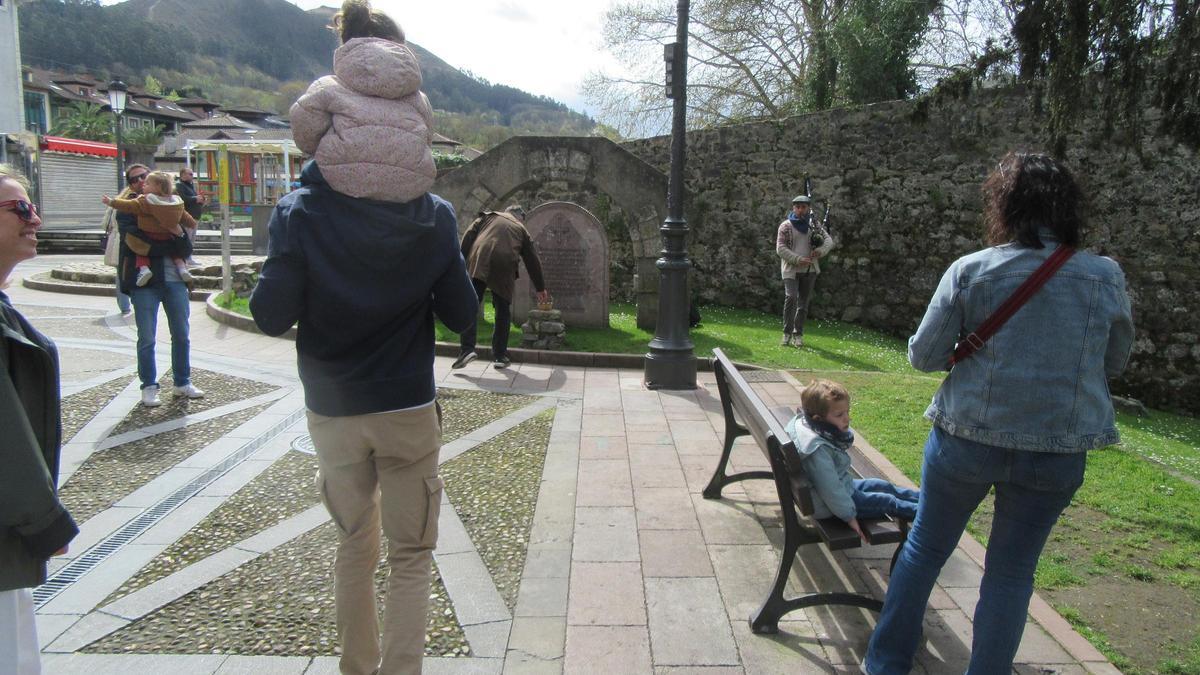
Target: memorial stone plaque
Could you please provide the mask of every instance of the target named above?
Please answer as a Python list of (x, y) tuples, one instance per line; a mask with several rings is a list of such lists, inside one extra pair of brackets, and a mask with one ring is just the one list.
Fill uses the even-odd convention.
[[(609, 323), (609, 274), (608, 243), (602, 224), (595, 216), (579, 205), (568, 202), (549, 202), (538, 206), (529, 212), (525, 225), (537, 249), (542, 266), (547, 288), (554, 301), (554, 309), (560, 310), (569, 335), (570, 327), (607, 327)], [(527, 273), (523, 269), (514, 291), (513, 320), (518, 324), (523, 322), (529, 310), (536, 306), (536, 297)]]

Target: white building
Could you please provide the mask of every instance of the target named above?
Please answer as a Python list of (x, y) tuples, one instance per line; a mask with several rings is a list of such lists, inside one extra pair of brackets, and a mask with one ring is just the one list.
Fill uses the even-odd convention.
[(18, 13), (16, 0), (0, 0), (0, 133), (16, 133), (24, 130), (23, 115), (23, 100), (21, 84), (21, 61), (20, 57)]

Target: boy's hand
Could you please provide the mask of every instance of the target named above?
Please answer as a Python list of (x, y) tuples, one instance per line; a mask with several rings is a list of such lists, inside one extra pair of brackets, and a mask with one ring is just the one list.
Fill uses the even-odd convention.
[(853, 518), (848, 521), (849, 528), (850, 527), (859, 535), (861, 540), (866, 544), (870, 543), (868, 540), (856, 518)]
[(101, 200), (103, 204), (107, 205), (111, 202), (111, 198), (106, 194), (102, 196)]

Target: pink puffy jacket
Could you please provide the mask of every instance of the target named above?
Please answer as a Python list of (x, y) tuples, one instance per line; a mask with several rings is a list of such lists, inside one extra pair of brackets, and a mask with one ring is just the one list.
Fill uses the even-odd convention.
[(432, 187), (436, 173), (430, 146), (432, 138), (432, 108), (420, 88), (422, 81), (419, 63), (407, 45), (376, 38), (354, 38), (341, 45), (334, 53), (334, 75), (316, 79), (291, 108), (290, 116), (294, 139), (302, 151), (315, 157), (325, 179), (334, 190), (351, 196), (393, 202), (406, 202), (421, 196)]

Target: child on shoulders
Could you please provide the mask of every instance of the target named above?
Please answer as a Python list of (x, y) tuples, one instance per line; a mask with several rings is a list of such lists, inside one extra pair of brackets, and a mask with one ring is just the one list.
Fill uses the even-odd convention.
[(850, 397), (843, 385), (827, 380), (815, 380), (801, 391), (802, 407), (786, 426), (786, 430), (793, 441), (814, 489), (814, 514), (818, 519), (834, 516), (844, 521), (865, 540), (858, 518), (880, 518), (886, 515), (911, 521), (915, 519), (919, 500), (919, 491), (897, 486), (887, 481), (872, 478), (854, 479), (851, 475), (851, 458), (847, 451), (854, 444), (854, 434), (850, 426)]
[[(186, 212), (183, 200), (175, 194), (171, 177), (166, 172), (154, 171), (146, 177), (144, 193), (133, 199), (110, 198), (106, 194), (102, 198), (102, 202), (118, 211), (137, 215), (138, 235), (126, 234), (125, 244), (135, 253), (135, 264), (138, 270), (135, 283), (139, 287), (145, 286), (153, 276), (148, 255), (149, 248), (144, 240), (167, 241), (185, 235), (181, 225), (194, 230), (197, 222)], [(182, 256), (174, 255), (170, 258), (184, 283), (194, 281)]]

